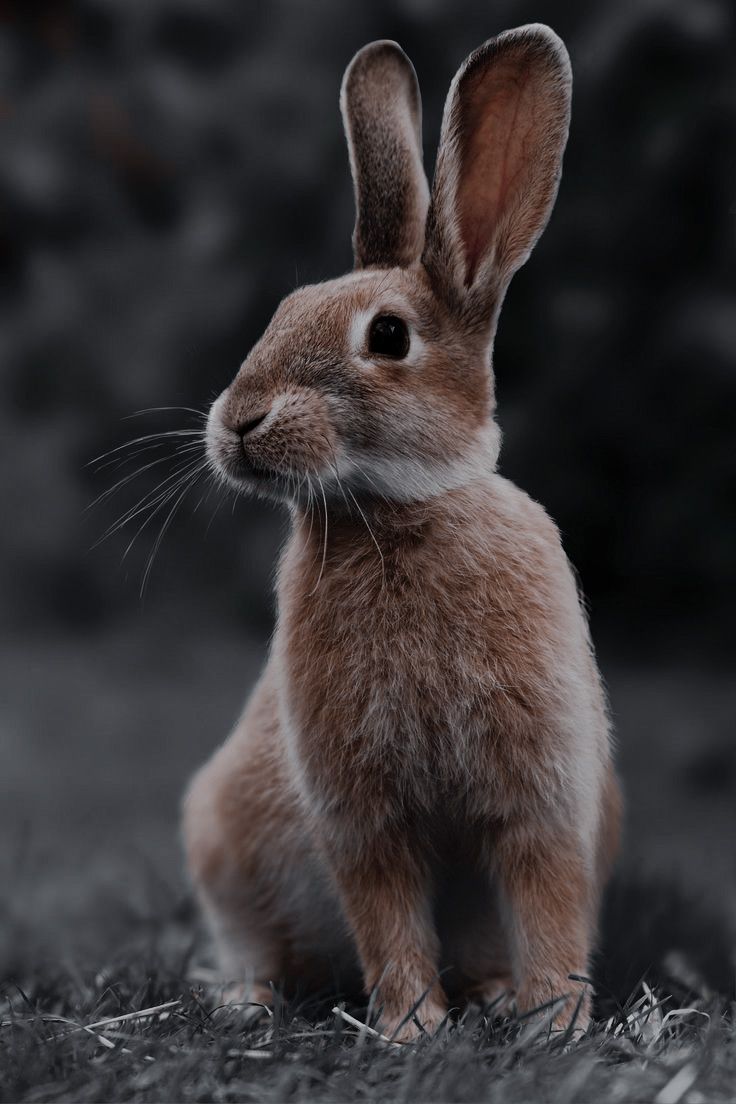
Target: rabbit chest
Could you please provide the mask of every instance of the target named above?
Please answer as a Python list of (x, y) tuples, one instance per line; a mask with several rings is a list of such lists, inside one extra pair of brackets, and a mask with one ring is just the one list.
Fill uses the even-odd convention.
[(353, 532), (342, 548), (336, 539), (325, 553), (297, 533), (283, 559), (279, 590), (280, 613), (275, 648), (280, 673), (282, 722), (288, 753), (304, 795), (321, 810), (383, 822), (399, 808), (431, 811), (452, 801), (480, 815), (504, 816), (524, 803), (547, 801), (561, 789), (569, 749), (561, 742), (577, 678), (574, 667), (585, 659), (569, 639), (568, 656), (560, 654), (560, 636), (575, 636), (575, 617), (580, 618), (574, 587), (568, 597), (574, 611), (556, 610), (545, 571), (520, 572), (520, 565), (481, 544), (452, 549), (421, 534), (382, 548), (382, 559), (373, 541), (357, 541)]

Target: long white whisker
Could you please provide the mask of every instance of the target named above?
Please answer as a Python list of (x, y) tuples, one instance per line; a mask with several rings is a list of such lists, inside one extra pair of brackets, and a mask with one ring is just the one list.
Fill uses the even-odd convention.
[[(378, 542), (365, 514), (352, 490), (348, 485), (346, 489), (354, 503), (380, 556), (382, 575), (382, 586), (385, 585), (385, 562), (383, 554)], [(334, 450), (328, 439), (324, 437), (325, 441), (332, 452), (334, 464), (332, 465), (337, 483), (350, 512), (350, 508), (345, 493), (345, 489), (340, 478), (337, 462)]]
[(364, 513), (350, 487), (348, 485), (347, 490), (354, 502), (363, 520), (380, 557), (382, 574), (382, 586), (385, 585), (385, 562), (383, 553), (372, 529)]
[[(188, 460), (160, 482), (157, 486), (143, 496), (134, 506), (130, 508), (115, 522), (111, 524), (92, 547), (96, 547), (122, 528), (142, 512), (156, 504), (162, 499), (175, 490), (180, 480), (184, 479), (201, 463), (204, 467), (205, 462), (197, 460)], [(175, 486), (169, 486), (173, 482)]]
[[(157, 442), (139, 446), (132, 452), (126, 455), (119, 456), (115, 456), (97, 465), (95, 472), (100, 472), (106, 468), (113, 467), (117, 470), (130, 462), (137, 457), (143, 454), (163, 447), (164, 442)], [(203, 440), (182, 444), (175, 444), (173, 456), (178, 456), (189, 450), (201, 449), (203, 445)]]
[(148, 579), (159, 548), (180, 504), (199, 478), (204, 469), (200, 468), (186, 483), (176, 499), (161, 528), (149, 556), (140, 587), (140, 597), (143, 597)]
[(205, 468), (207, 464), (206, 460), (202, 460), (201, 457), (195, 456), (194, 458), (190, 457), (181, 464), (155, 488), (139, 502), (137, 506), (129, 512), (125, 519), (126, 524), (146, 508), (155, 504), (168, 495), (175, 492), (178, 486), (194, 472)]
[(336, 463), (334, 464), (330, 464), (334, 473), (336, 482), (341, 493), (344, 501), (348, 509), (348, 514), (353, 514), (350, 505), (347, 499), (343, 485), (340, 479)]
[(323, 575), (326, 562), (328, 535), (328, 515), (326, 498), (321, 478), (317, 476), (324, 506), (325, 519), (324, 542), (322, 560), (317, 581), (310, 595), (314, 593), (318, 588)]
[[(171, 456), (164, 456), (156, 459), (145, 464), (118, 480), (114, 485), (107, 489), (95, 498), (85, 509), (89, 510), (109, 497), (122, 487), (154, 467), (170, 460)], [(200, 450), (199, 444), (192, 444), (181, 449), (176, 455), (180, 457), (183, 454)]]
[[(205, 532), (205, 539), (206, 539), (217, 514), (222, 504), (226, 500), (224, 493), (218, 500), (208, 522)], [(209, 474), (209, 485), (205, 502), (207, 502), (212, 489), (218, 485), (211, 471)]]
[(204, 438), (204, 432), (199, 429), (181, 429), (148, 434), (140, 436), (124, 443), (103, 453), (89, 461), (86, 466), (90, 466), (120, 451), (141, 443), (155, 440), (160, 441), (173, 437), (193, 437)]
[(150, 415), (161, 412), (184, 412), (193, 414), (205, 421), (208, 416), (206, 412), (186, 406), (159, 406), (157, 407), (150, 407), (141, 409), (126, 416), (121, 420), (128, 420), (140, 416)]
[(313, 529), (315, 511), (314, 506), (315, 499), (314, 492), (311, 481), (307, 475), (307, 488), (308, 492), (307, 507), (310, 519), (309, 532), (308, 530), (307, 540), (309, 543)]
[(126, 559), (139, 536), (143, 531), (177, 493), (182, 485), (186, 483), (201, 471), (205, 470), (206, 465), (203, 462), (198, 469), (189, 469), (184, 475), (180, 477), (179, 481), (167, 490), (138, 529), (129, 543), (124, 552), (122, 558), (122, 562)]
[(351, 456), (351, 462), (357, 469), (362, 476), (372, 485), (375, 490), (376, 496), (382, 501), (387, 502), (388, 500), (372, 478), (360, 464)]

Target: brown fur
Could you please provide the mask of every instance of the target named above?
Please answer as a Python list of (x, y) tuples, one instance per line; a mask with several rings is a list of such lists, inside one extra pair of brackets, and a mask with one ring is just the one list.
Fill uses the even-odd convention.
[[(569, 60), (561, 43), (533, 27), (508, 32), (484, 44), (471, 54), (457, 74), (446, 105), (423, 262), (451, 300), (478, 300), (472, 291), (480, 289), (479, 313), (486, 314), (486, 300), (491, 294), (499, 301), (514, 271), (523, 264), (546, 223), (556, 196), (569, 123), (571, 78)], [(447, 207), (455, 208), (456, 220), (447, 219)]]
[(395, 42), (373, 42), (358, 52), (346, 71), (341, 96), (341, 105), (356, 192), (356, 221), (353, 239), (356, 267), (408, 265), (421, 253), (428, 202), (428, 193), (422, 164), (421, 101), (413, 65)]
[[(376, 992), (383, 1028), (406, 1040), (416, 1032), (410, 1010), (427, 1031), (438, 1027), (452, 999), (505, 999), (524, 1012), (556, 997), (555, 1024), (564, 1028), (581, 1000), (580, 1025), (587, 1023), (590, 995), (583, 985), (594, 940), (599, 897), (618, 843), (619, 793), (611, 762), (605, 701), (576, 587), (555, 527), (540, 506), (494, 472), (499, 444), (490, 357), (500, 287), (534, 243), (554, 198), (567, 125), (564, 47), (543, 27), (502, 35), (470, 58), (451, 88), (445, 119), (467, 119), (443, 139), (427, 234), (428, 268), (419, 259), (424, 237), (409, 232), (414, 257), (289, 295), (210, 416), (208, 445), (214, 468), (232, 483), (290, 503), (294, 522), (278, 574), (278, 623), (267, 667), (237, 730), (192, 781), (184, 817), (190, 869), (218, 944), (223, 975), (262, 1000), (270, 983), (316, 985), (360, 971), (365, 988)], [(415, 134), (418, 110), (404, 57), (389, 43), (360, 53), (345, 81), (343, 108), (351, 135), (359, 213), (376, 139), (361, 138), (371, 112), (386, 111), (385, 95), (371, 88), (376, 73), (393, 88), (391, 128)], [(411, 333), (410, 354), (399, 361), (371, 354), (366, 338), (371, 318), (384, 312), (404, 317)], [(482, 169), (499, 140), (504, 167), (489, 192), (465, 176), (465, 140)], [(368, 218), (378, 219), (388, 178), (379, 174), (378, 206)], [(404, 179), (413, 179), (416, 151), (405, 152)], [(501, 215), (486, 219), (481, 197)], [(520, 111), (525, 133), (514, 136)]]

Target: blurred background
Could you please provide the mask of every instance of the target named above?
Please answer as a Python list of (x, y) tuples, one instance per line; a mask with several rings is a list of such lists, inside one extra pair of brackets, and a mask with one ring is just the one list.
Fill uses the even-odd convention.
[[(27, 945), (69, 946), (104, 915), (105, 900), (140, 911), (184, 893), (177, 824), (179, 798), (189, 775), (228, 732), (263, 661), (273, 620), (272, 579), (287, 519), (266, 506), (195, 489), (181, 505), (141, 587), (165, 512), (160, 512), (125, 553), (145, 514), (98, 539), (176, 468), (176, 437), (120, 466), (115, 452), (101, 470), (89, 461), (139, 435), (197, 427), (196, 415), (180, 409), (128, 417), (152, 407), (205, 408), (232, 376), (284, 293), (351, 267), (352, 192), (337, 102), (341, 73), (355, 50), (372, 38), (396, 38), (413, 58), (423, 90), (425, 157), (431, 173), (445, 92), (465, 54), (495, 32), (529, 21), (550, 22), (570, 47), (575, 77), (573, 120), (560, 196), (548, 230), (508, 295), (495, 348), (504, 472), (545, 504), (558, 523), (584, 586), (614, 715), (627, 797), (627, 862), (646, 872), (678, 879), (736, 913), (736, 688), (734, 658), (736, 303), (736, 15), (731, 0), (352, 0), (252, 0), (104, 0), (6, 3), (0, 5), (0, 483), (0, 858), (5, 926)], [(162, 460), (88, 510), (117, 481), (152, 459)]]

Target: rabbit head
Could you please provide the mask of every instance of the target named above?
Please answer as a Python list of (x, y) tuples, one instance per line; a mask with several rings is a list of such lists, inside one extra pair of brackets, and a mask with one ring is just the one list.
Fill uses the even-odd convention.
[(342, 278), (298, 289), (282, 301), (265, 333), (250, 352), (233, 381), (212, 406), (208, 422), (208, 454), (215, 469), (235, 486), (298, 503), (317, 490), (337, 505), (349, 493), (401, 501), (422, 500), (494, 468), (501, 439), (496, 423), (491, 350), (499, 310), (511, 276), (524, 263), (547, 221), (556, 195), (569, 122), (571, 79), (569, 60), (562, 41), (546, 26), (531, 25), (498, 35), (471, 54), (454, 77), (446, 103), (431, 195), (422, 165), (420, 96), (413, 66), (397, 44), (383, 40), (364, 47), (352, 60), (343, 79), (341, 102), (355, 192), (354, 271)]

